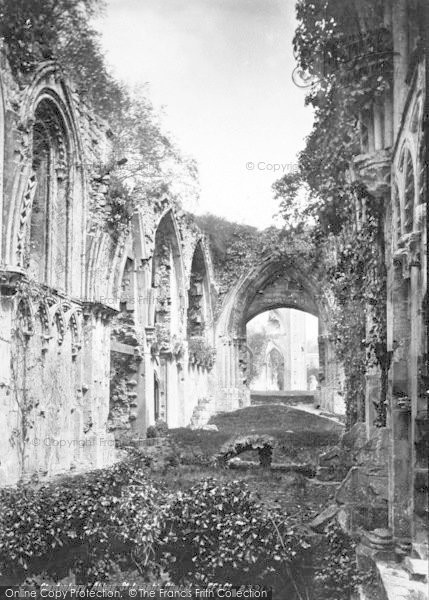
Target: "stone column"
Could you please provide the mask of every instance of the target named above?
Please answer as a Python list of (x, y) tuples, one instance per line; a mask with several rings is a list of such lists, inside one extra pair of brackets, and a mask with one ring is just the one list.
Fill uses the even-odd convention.
[(109, 412), (110, 366), (110, 319), (114, 312), (100, 305), (88, 303), (84, 309), (83, 344), (83, 369), (82, 402), (84, 406), (84, 428), (81, 436), (85, 440), (84, 453), (81, 457), (85, 462), (89, 462), (92, 467), (103, 467), (113, 462), (115, 454), (114, 438), (113, 434), (107, 432), (107, 420)]
[(147, 410), (146, 406), (147, 402), (145, 384), (145, 364), (143, 352), (143, 348), (137, 346), (134, 351), (135, 363), (133, 366), (134, 373), (132, 373), (127, 383), (128, 392), (128, 396), (134, 399), (132, 403), (136, 405), (131, 415), (135, 416), (132, 422), (132, 430), (139, 438), (145, 434), (148, 425), (147, 418)]
[(412, 508), (410, 494), (412, 474), (410, 466), (411, 457), (410, 448), (411, 441), (410, 437), (410, 407), (401, 406), (393, 401), (390, 417), (390, 427), (391, 431), (389, 463), (389, 525), (397, 542), (401, 544), (408, 544), (411, 539), (411, 526)]
[(13, 304), (13, 297), (8, 289), (2, 287), (0, 301), (0, 362), (1, 366), (0, 383), (0, 425), (2, 433), (0, 441), (0, 454), (1, 458), (0, 469), (0, 485), (12, 485), (18, 480), (22, 473), (17, 446), (10, 443), (13, 430), (18, 426), (19, 414), (14, 389), (14, 383), (11, 371), (11, 363)]
[(383, 112), (381, 103), (376, 102), (373, 109), (374, 125), (374, 146), (375, 152), (384, 148), (384, 135)]
[(393, 59), (394, 63), (393, 84), (393, 114), (394, 136), (397, 135), (401, 121), (403, 108), (407, 89), (405, 83), (408, 65), (408, 19), (407, 0), (394, 0), (392, 4), (392, 27), (394, 55)]
[(412, 507), (410, 499), (410, 494), (412, 478), (411, 461), (411, 408), (409, 378), (410, 325), (410, 283), (403, 268), (402, 262), (398, 262), (394, 269), (391, 294), (392, 304), (392, 336), (391, 341), (394, 352), (390, 373), (389, 398), (390, 411), (388, 424), (391, 429), (389, 463), (389, 524), (397, 543), (407, 546), (411, 538), (411, 525)]
[[(410, 443), (412, 478), (410, 492), (410, 509), (412, 516), (412, 538), (416, 539), (417, 528), (415, 515), (421, 517), (422, 509), (422, 504), (427, 506), (427, 494), (424, 493), (424, 489), (427, 485), (427, 454), (426, 458), (426, 464), (422, 463), (420, 454), (421, 430), (420, 432), (422, 411), (419, 410), (421, 404), (419, 396), (420, 390), (419, 356), (422, 352), (421, 343), (421, 329), (426, 325), (422, 323), (421, 310), (421, 267), (418, 253), (414, 252), (410, 262), (411, 314), (411, 330), (409, 360), (410, 392), (411, 402)], [(418, 243), (420, 239), (413, 240)]]

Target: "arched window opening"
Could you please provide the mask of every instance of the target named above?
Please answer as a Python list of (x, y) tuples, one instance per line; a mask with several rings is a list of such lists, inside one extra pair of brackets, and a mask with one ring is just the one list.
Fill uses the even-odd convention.
[(188, 292), (187, 334), (188, 338), (202, 337), (206, 338), (210, 319), (210, 310), (209, 287), (203, 251), (200, 242), (195, 250), (192, 262), (190, 284)]
[(179, 337), (182, 329), (183, 285), (179, 245), (171, 213), (167, 213), (160, 222), (155, 237), (155, 247), (153, 260), (152, 285), (156, 290), (155, 319), (155, 327), (161, 342), (161, 349), (167, 350), (173, 337)]
[(33, 128), (32, 153), (32, 176), (35, 181), (35, 191), (33, 199), (30, 223), (26, 248), (26, 267), (31, 278), (66, 291), (68, 263), (67, 241), (69, 234), (68, 179), (68, 154), (64, 122), (52, 101), (45, 99), (39, 103), (35, 112), (35, 122)]

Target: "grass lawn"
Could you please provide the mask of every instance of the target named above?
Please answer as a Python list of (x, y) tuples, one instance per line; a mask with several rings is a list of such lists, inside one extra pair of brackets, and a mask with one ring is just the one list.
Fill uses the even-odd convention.
[[(184, 489), (195, 484), (203, 478), (212, 477), (219, 481), (237, 480), (247, 483), (252, 491), (268, 509), (277, 506), (290, 515), (296, 515), (297, 521), (306, 522), (333, 502), (336, 486), (319, 482), (315, 479), (309, 479), (296, 472), (283, 473), (273, 470), (256, 467), (244, 470), (223, 469), (210, 464), (210, 460), (226, 441), (252, 433), (268, 434), (278, 440), (273, 455), (273, 462), (285, 464), (316, 464), (318, 455), (338, 443), (343, 432), (343, 426), (336, 422), (289, 406), (279, 405), (256, 405), (232, 412), (218, 414), (209, 421), (218, 427), (218, 431), (192, 430), (187, 428), (173, 429), (169, 430), (169, 436), (181, 457), (181, 464), (165, 473), (157, 473), (152, 476), (173, 491)], [(258, 462), (257, 452), (245, 452), (239, 458)]]
[[(221, 447), (226, 441), (252, 433), (268, 434), (279, 442), (273, 456), (274, 462), (291, 463), (300, 463), (315, 462), (319, 453), (338, 443), (343, 431), (343, 426), (336, 422), (326, 418), (288, 406), (278, 405), (264, 405), (260, 406), (252, 406), (226, 413), (221, 413), (211, 418), (210, 423), (218, 426), (218, 431), (192, 430), (185, 428), (170, 430), (170, 434), (174, 441), (190, 456), (209, 458), (218, 452)], [(251, 453), (243, 453), (243, 459), (251, 459)]]

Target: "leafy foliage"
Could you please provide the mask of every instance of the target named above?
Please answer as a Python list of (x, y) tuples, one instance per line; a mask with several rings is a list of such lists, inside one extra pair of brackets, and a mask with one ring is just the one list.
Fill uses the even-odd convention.
[(275, 438), (266, 435), (252, 434), (230, 441), (222, 447), (218, 455), (218, 462), (222, 465), (226, 465), (227, 461), (234, 457), (235, 457), (244, 452), (254, 450), (258, 451), (261, 466), (267, 467), (270, 466), (272, 459), (272, 451), (276, 444)]
[[(78, 577), (84, 581), (94, 581), (107, 575), (119, 551), (123, 557), (127, 555), (120, 543), (126, 536), (133, 543), (133, 534), (137, 535), (139, 546), (143, 545), (142, 531), (137, 532), (133, 523), (137, 517), (136, 510), (142, 511), (146, 502), (147, 509), (153, 506), (154, 489), (145, 480), (145, 464), (143, 456), (137, 455), (108, 469), (96, 471), (55, 484), (42, 485), (39, 489), (23, 485), (15, 489), (1, 489), (0, 496), (3, 508), (0, 520), (0, 573), (14, 573), (18, 576), (36, 570), (41, 558), (47, 566), (54, 559), (59, 562), (60, 555), (66, 560), (70, 549), (78, 544), (81, 548), (80, 556), (71, 555), (72, 567)], [(125, 506), (131, 508), (129, 494), (126, 488), (131, 485), (140, 485), (140, 502), (133, 506), (131, 511), (125, 512)], [(151, 536), (149, 532), (145, 552), (150, 552)], [(129, 545), (128, 556), (134, 551), (135, 546)], [(157, 518), (155, 510), (147, 523)]]
[(353, 596), (357, 589), (369, 577), (357, 570), (356, 559), (356, 542), (343, 531), (334, 520), (326, 526), (324, 533), (316, 550), (314, 563), (315, 571), (315, 590), (314, 600), (323, 600), (327, 597), (331, 600), (345, 600)]
[(159, 576), (162, 570), (176, 583), (198, 584), (212, 582), (247, 584), (250, 572), (254, 582), (275, 586), (279, 589), (294, 589), (300, 576), (300, 564), (310, 553), (310, 541), (304, 529), (286, 519), (278, 512), (267, 514), (241, 482), (233, 481), (220, 485), (213, 479), (203, 481), (184, 492), (168, 493), (162, 487), (148, 481), (144, 457), (137, 455), (113, 467), (35, 489), (23, 487), (1, 490), (2, 511), (0, 527), (0, 571), (21, 581), (30, 574), (37, 574), (42, 568), (47, 577), (59, 579), (61, 570), (71, 569), (79, 582), (88, 583), (106, 580), (119, 568), (124, 571), (135, 567), (148, 582)]
[(169, 429), (167, 423), (161, 419), (157, 419), (154, 425), (148, 427), (146, 433), (146, 438), (152, 438), (165, 437), (168, 433)]
[(9, 63), (16, 78), (24, 84), (28, 83), (27, 77), (42, 61), (53, 60), (60, 65), (64, 73), (71, 81), (81, 100), (85, 99), (98, 116), (108, 120), (115, 138), (111, 156), (107, 165), (101, 165), (97, 179), (107, 188), (107, 202), (97, 203), (95, 210), (106, 214), (107, 225), (116, 238), (128, 225), (135, 208), (135, 199), (137, 191), (140, 202), (156, 203), (167, 195), (177, 201), (178, 197), (189, 204), (194, 203), (198, 192), (198, 175), (195, 161), (182, 155), (165, 131), (144, 87), (132, 92), (112, 76), (106, 64), (100, 41), (100, 35), (92, 25), (93, 20), (104, 8), (105, 0), (0, 0), (0, 35), (4, 39)]
[(205, 339), (205, 337), (197, 336), (190, 339), (188, 343), (189, 358), (191, 363), (200, 366), (202, 366), (208, 369), (212, 369), (215, 361), (216, 351)]
[[(353, 158), (365, 149), (366, 122), (374, 104), (382, 100), (391, 83), (392, 54), (391, 36), (383, 27), (381, 2), (372, 3), (329, 0), (323, 3), (300, 0), (297, 4), (298, 27), (294, 39), (294, 47), (299, 67), (312, 83), (306, 101), (316, 110), (313, 129), (299, 158), (299, 172), (286, 175), (273, 185), (273, 193), (279, 201), (280, 213), (285, 222), (284, 228), (289, 238), (304, 235), (311, 250), (306, 249), (303, 255), (310, 270), (330, 299), (331, 335), (339, 358), (343, 363), (346, 379), (347, 423), (349, 427), (355, 422), (364, 418), (365, 377), (374, 365), (380, 369), (382, 382), (386, 380), (387, 364), (385, 315), (386, 309), (383, 227), (384, 214), (383, 205), (367, 191), (353, 165)], [(385, 386), (382, 385), (381, 397), (377, 407), (379, 425), (385, 425)]]
[(261, 231), (253, 227), (237, 223), (231, 223), (220, 217), (210, 214), (206, 214), (196, 217), (196, 221), (199, 227), (205, 232), (209, 239), (216, 279), (219, 285), (219, 291), (217, 309), (219, 310), (224, 297), (238, 282), (241, 277), (249, 272), (268, 257), (276, 257), (298, 267), (302, 271), (306, 272), (304, 256), (312, 250), (306, 235), (290, 236), (283, 230), (273, 227)]
[(120, 111), (125, 99), (123, 87), (113, 79), (107, 70), (99, 41), (99, 35), (91, 25), (91, 19), (104, 8), (104, 0), (0, 0), (1, 35), (7, 44), (9, 62), (15, 74), (25, 73), (33, 69), (40, 61), (57, 60), (64, 70), (75, 82), (81, 94), (86, 94), (104, 118)]
[(297, 526), (287, 522), (277, 513), (266, 515), (262, 506), (253, 500), (249, 491), (242, 482), (234, 481), (218, 485), (216, 480), (209, 479), (178, 495), (167, 509), (163, 542), (174, 559), (171, 569), (172, 579), (177, 582), (188, 583), (226, 582), (237, 585), (249, 584), (249, 576), (254, 584), (282, 586), (284, 590), (293, 589), (292, 569), (295, 577), (299, 577), (298, 559), (302, 559), (310, 547), (306, 533)]

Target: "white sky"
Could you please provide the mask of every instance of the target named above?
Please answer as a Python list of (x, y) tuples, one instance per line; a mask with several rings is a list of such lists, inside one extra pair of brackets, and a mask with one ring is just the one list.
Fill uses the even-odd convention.
[[(305, 91), (294, 86), (291, 76), (295, 64), (292, 52), (292, 38), (295, 27), (294, 0), (108, 0), (107, 11), (98, 24), (108, 61), (117, 77), (133, 85), (149, 82), (154, 106), (165, 106), (165, 124), (184, 153), (195, 158), (199, 166), (201, 189), (201, 197), (196, 212), (210, 212), (235, 220), (262, 227), (270, 225), (277, 208), (272, 198), (271, 185), (283, 173), (281, 166), (275, 174), (266, 168), (268, 164), (296, 165), (296, 154), (304, 147), (304, 137), (310, 132), (312, 111), (304, 106)], [(254, 170), (245, 169), (248, 162), (254, 163)]]

